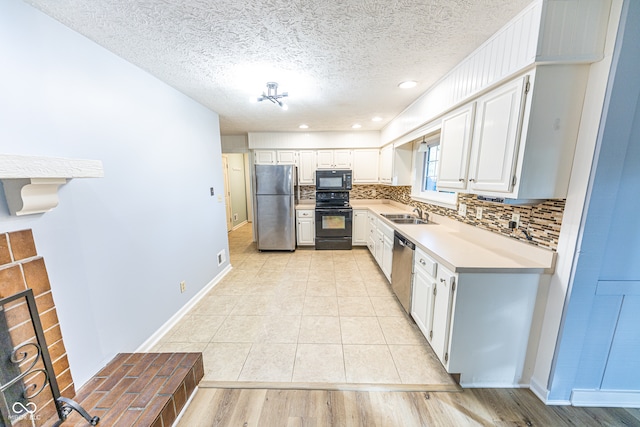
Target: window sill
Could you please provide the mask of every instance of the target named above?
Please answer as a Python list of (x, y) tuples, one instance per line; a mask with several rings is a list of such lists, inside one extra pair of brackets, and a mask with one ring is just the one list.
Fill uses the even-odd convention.
[[(435, 205), (453, 210), (457, 210), (457, 193), (452, 197), (448, 197), (446, 196), (442, 198), (434, 197), (427, 197), (420, 195), (410, 194), (411, 199), (421, 202)], [(453, 199), (453, 202), (450, 200)]]

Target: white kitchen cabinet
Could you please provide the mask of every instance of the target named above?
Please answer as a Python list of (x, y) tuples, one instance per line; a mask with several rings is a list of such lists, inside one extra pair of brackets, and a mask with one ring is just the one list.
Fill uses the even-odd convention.
[(254, 164), (269, 165), (273, 165), (277, 164), (277, 158), (275, 150), (254, 150)]
[(437, 181), (438, 189), (461, 190), (465, 190), (467, 186), (468, 164), (470, 152), (475, 102), (473, 102), (459, 109), (442, 119), (442, 124), (440, 140), (440, 162), (438, 179)]
[(384, 147), (380, 150), (379, 163), (379, 179), (380, 183), (391, 184), (393, 172), (393, 145), (391, 144)]
[(290, 164), (297, 165), (298, 152), (297, 151), (289, 150), (280, 150), (276, 152), (277, 156), (277, 163), (278, 165), (285, 164)]
[(376, 248), (376, 258), (381, 269), (389, 281), (391, 281), (392, 262), (393, 252), (394, 230), (383, 221), (378, 221), (377, 228), (377, 234), (379, 241), (379, 255), (378, 252), (378, 248)]
[(361, 184), (378, 183), (378, 177), (379, 149), (357, 149), (353, 151), (353, 184)]
[(296, 229), (297, 233), (297, 242), (298, 246), (311, 246), (315, 245), (315, 229), (314, 210), (310, 209), (300, 209), (296, 211), (297, 221), (297, 225)]
[[(577, 136), (589, 67), (582, 65), (543, 65), (502, 85), (480, 97), (443, 119), (438, 189), (472, 193), (481, 195), (514, 199), (557, 199), (566, 197)], [(467, 145), (469, 132), (472, 141)]]
[(381, 229), (377, 228), (375, 235), (375, 250), (374, 257), (379, 267), (381, 267), (383, 259), (384, 239), (384, 235)]
[(353, 223), (352, 246), (367, 246), (368, 230), (368, 221), (367, 210), (357, 210), (353, 209)]
[(442, 122), (440, 167), (438, 181), (438, 190), (461, 190), (475, 193), (479, 191), (504, 193), (511, 191), (518, 143), (520, 138), (520, 124), (523, 111), (524, 91), (528, 76), (516, 79), (492, 91), (444, 118)]
[(381, 267), (383, 272), (387, 278), (388, 281), (391, 282), (392, 265), (393, 253), (393, 244), (394, 242), (393, 237), (389, 238), (388, 234), (384, 234), (383, 243), (383, 250), (382, 263)]
[(524, 109), (523, 101), (525, 87), (528, 81), (528, 76), (514, 80), (478, 99), (471, 155), (469, 166), (469, 189), (473, 192), (483, 191), (505, 193), (511, 190), (514, 177), (516, 156), (520, 135), (521, 120)]
[(317, 150), (317, 169), (351, 169), (352, 167), (353, 150)]
[(299, 151), (298, 156), (299, 165), (298, 166), (298, 183), (301, 185), (315, 185), (316, 157), (316, 152), (312, 150), (305, 150), (303, 151)]
[(432, 337), (431, 329), (432, 329), (434, 295), (437, 267), (437, 262), (417, 246), (414, 255), (414, 271), (412, 293), (412, 297), (411, 314), (425, 337), (431, 342)]
[(413, 152), (412, 154), (411, 144), (406, 144), (399, 147), (393, 147), (393, 145), (387, 145), (380, 150), (379, 165), (379, 183), (402, 186), (412, 185), (411, 165)]
[(367, 245), (370, 252), (375, 258), (376, 249), (377, 233), (377, 218), (372, 212), (368, 212), (367, 215)]
[(454, 274), (440, 264), (437, 269), (437, 274), (435, 286), (433, 306), (432, 327), (428, 338), (431, 346), (443, 365), (447, 367), (449, 359), (449, 337), (455, 291), (456, 278)]
[(411, 315), (445, 368), (450, 374), (460, 374), (460, 385), (472, 387), (511, 387), (521, 384), (525, 370), (529, 341), (541, 277), (539, 273), (463, 272), (455, 273), (436, 261), (420, 248), (416, 246), (412, 292)]

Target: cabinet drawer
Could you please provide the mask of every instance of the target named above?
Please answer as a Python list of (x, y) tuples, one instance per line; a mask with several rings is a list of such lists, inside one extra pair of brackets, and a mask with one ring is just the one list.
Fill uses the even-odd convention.
[(416, 268), (420, 268), (424, 272), (432, 277), (436, 277), (437, 271), (437, 262), (423, 251), (420, 248), (416, 247), (415, 256), (415, 264)]
[(389, 226), (382, 221), (378, 221), (378, 229), (380, 229), (383, 235), (392, 241), (393, 241), (394, 235), (394, 229)]
[(300, 218), (313, 218), (314, 216), (314, 211), (312, 210), (298, 210), (297, 213), (297, 217)]

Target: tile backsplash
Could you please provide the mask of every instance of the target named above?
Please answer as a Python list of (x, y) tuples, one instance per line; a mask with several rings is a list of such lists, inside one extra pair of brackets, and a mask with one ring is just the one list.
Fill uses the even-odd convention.
[[(464, 194), (458, 194), (458, 204), (462, 203), (466, 204), (467, 214), (463, 217), (455, 210), (421, 202), (411, 199), (411, 186), (361, 185), (354, 185), (350, 195), (351, 199), (389, 199), (404, 204), (421, 208), (424, 211), (444, 216), (538, 246), (547, 248), (556, 251), (565, 204), (565, 200), (549, 200), (537, 205), (529, 206), (515, 206), (492, 203), (477, 200), (476, 195)], [(301, 199), (313, 200), (315, 196), (315, 186), (301, 186)], [(520, 215), (519, 230), (509, 230), (508, 225), (514, 212)], [(482, 208), (482, 219), (476, 219), (476, 208)], [(527, 239), (525, 232), (530, 236), (531, 240)]]

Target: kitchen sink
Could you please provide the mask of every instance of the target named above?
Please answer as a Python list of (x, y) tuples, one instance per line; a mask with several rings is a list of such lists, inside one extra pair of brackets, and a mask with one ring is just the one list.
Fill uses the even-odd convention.
[(393, 223), (400, 224), (412, 224), (416, 225), (423, 224), (429, 224), (429, 222), (413, 217), (415, 218), (406, 218), (390, 219)]
[(430, 222), (421, 219), (414, 215), (410, 214), (382, 214), (380, 215), (388, 219), (392, 222), (398, 224), (412, 224), (416, 225), (425, 224), (430, 224)]
[(409, 214), (381, 214), (381, 216), (393, 221), (393, 220), (412, 219), (418, 219), (415, 215)]

